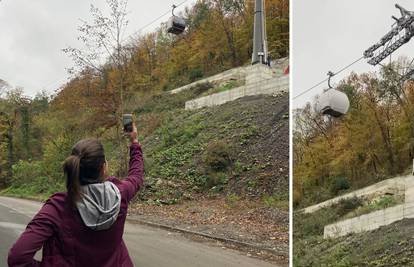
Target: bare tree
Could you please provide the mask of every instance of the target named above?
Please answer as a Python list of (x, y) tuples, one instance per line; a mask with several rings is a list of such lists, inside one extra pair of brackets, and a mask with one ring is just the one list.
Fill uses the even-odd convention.
[[(62, 50), (71, 57), (76, 66), (68, 71), (72, 74), (76, 74), (86, 69), (92, 69), (98, 76), (103, 77), (109, 69), (116, 69), (119, 75), (110, 81), (115, 89), (115, 93), (113, 97), (113, 102), (115, 105), (113, 112), (116, 120), (117, 143), (121, 146), (123, 140), (121, 131), (122, 127), (122, 115), (124, 112), (124, 101), (126, 70), (128, 58), (128, 49), (122, 44), (125, 31), (128, 24), (127, 15), (127, 0), (105, 0), (108, 6), (110, 11), (107, 16), (98, 8), (92, 5), (90, 9), (91, 17), (91, 21), (81, 20), (82, 24), (78, 28), (79, 33), (78, 40), (81, 42), (82, 48), (68, 47)], [(123, 174), (123, 170), (126, 164), (121, 151), (120, 160), (120, 174)]]
[(11, 87), (7, 82), (1, 79), (0, 80), (0, 97), (4, 96), (4, 95)]
[(74, 60), (75, 67), (69, 70), (73, 74), (88, 68), (95, 70), (98, 74), (102, 74), (105, 70), (103, 66), (109, 64), (112, 68), (117, 68), (121, 75), (117, 82), (120, 100), (120, 108), (122, 112), (125, 71), (124, 68), (128, 57), (126, 50), (122, 44), (122, 38), (128, 23), (126, 10), (127, 4), (127, 0), (106, 0), (111, 12), (107, 18), (101, 11), (92, 4), (90, 10), (92, 18), (91, 23), (82, 19), (82, 25), (78, 27), (79, 34), (78, 39), (84, 48), (77, 48), (69, 47), (62, 50)]

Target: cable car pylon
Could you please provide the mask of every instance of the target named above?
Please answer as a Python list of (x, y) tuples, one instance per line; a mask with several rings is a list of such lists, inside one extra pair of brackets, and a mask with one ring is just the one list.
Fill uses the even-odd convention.
[(373, 45), (364, 51), (364, 57), (368, 59), (368, 63), (374, 66), (378, 64), (387, 57), (389, 56), (399, 48), (406, 43), (409, 42), (414, 35), (414, 12), (409, 11), (405, 9), (401, 6), (397, 4), (394, 6), (399, 9), (401, 14), (401, 18), (391, 17), (397, 22), (393, 25), (391, 30), (381, 38), (379, 42)]
[(252, 64), (253, 65), (258, 63), (265, 64), (267, 63), (268, 57), (267, 36), (266, 32), (265, 9), (265, 5), (264, 0), (256, 0), (255, 3), (254, 26), (253, 41)]

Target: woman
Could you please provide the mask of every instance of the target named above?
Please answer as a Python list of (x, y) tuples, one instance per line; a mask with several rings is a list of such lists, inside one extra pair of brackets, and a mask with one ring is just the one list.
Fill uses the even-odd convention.
[[(106, 177), (107, 165), (102, 144), (97, 139), (87, 139), (79, 141), (73, 148), (71, 155), (64, 161), (64, 172), (66, 176), (66, 184), (67, 192), (57, 193), (51, 196), (28, 225), (26, 229), (10, 250), (7, 263), (12, 267), (35, 266), (86, 266), (90, 267), (111, 266), (133, 266), (124, 242), (122, 238), (129, 202), (143, 184), (143, 159), (141, 147), (137, 140), (137, 131), (134, 124), (133, 131), (130, 135), (130, 157), (128, 177), (122, 181), (114, 177)], [(41, 263), (33, 259), (36, 252), (43, 247), (43, 255)]]

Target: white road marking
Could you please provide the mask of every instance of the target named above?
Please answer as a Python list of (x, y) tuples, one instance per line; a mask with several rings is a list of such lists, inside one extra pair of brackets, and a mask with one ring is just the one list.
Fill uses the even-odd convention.
[(10, 229), (18, 236), (26, 229), (26, 224), (20, 224), (8, 222), (1, 222), (0, 220), (0, 227)]
[[(16, 212), (17, 213), (24, 215), (30, 218), (32, 218), (40, 209), (42, 205), (41, 203), (33, 205), (34, 204), (27, 201), (19, 199), (8, 199), (7, 197), (0, 197), (0, 205), (5, 207)], [(11, 202), (14, 200), (14, 202), (18, 201), (29, 203), (31, 204), (31, 207), (25, 207), (27, 208), (21, 207), (12, 207), (13, 204), (16, 204), (14, 203), (8, 203), (6, 202)], [(24, 205), (19, 205), (22, 206)]]

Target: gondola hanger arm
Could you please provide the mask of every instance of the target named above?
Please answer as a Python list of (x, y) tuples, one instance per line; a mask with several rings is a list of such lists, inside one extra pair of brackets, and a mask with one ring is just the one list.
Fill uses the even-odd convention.
[(176, 16), (174, 14), (175, 7), (176, 9), (177, 7), (174, 3), (172, 6), (172, 16)]
[(331, 89), (332, 89), (332, 87), (330, 83), (331, 78), (336, 75), (331, 71), (328, 71), (327, 76), (328, 74), (328, 88), (329, 86), (328, 90)]

